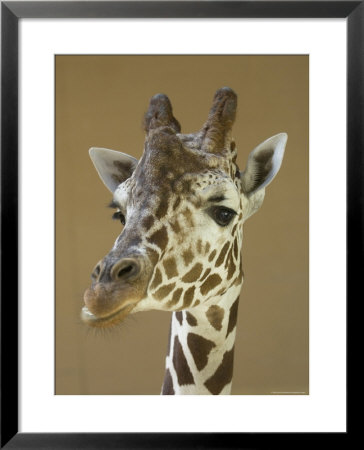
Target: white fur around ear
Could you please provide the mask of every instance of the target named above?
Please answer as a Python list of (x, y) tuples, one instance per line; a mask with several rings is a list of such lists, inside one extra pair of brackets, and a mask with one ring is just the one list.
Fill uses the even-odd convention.
[(137, 159), (124, 153), (103, 148), (96, 148), (94, 147), (89, 149), (89, 155), (102, 181), (111, 192), (114, 192), (118, 185), (131, 176), (138, 163)]
[(279, 170), (283, 159), (285, 147), (288, 137), (286, 133), (280, 133), (268, 139), (259, 145), (250, 153), (245, 171), (241, 173), (241, 180), (244, 193), (250, 195), (259, 190), (267, 186), (273, 179)]

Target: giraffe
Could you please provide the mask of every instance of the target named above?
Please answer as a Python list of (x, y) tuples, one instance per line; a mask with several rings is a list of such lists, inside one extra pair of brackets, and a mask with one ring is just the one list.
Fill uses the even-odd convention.
[(157, 94), (152, 98), (144, 118), (145, 141), (143, 154), (140, 160), (120, 152), (102, 148), (91, 148), (89, 154), (101, 179), (112, 194), (111, 207), (115, 209), (113, 217), (122, 223), (123, 228), (110, 251), (96, 266), (91, 275), (92, 284), (85, 292), (81, 317), (84, 322), (93, 327), (109, 327), (121, 323), (127, 315), (152, 309), (172, 312), (164, 380), (161, 395), (188, 394), (207, 395), (230, 394), (233, 371), (234, 348), (239, 297), (243, 281), (241, 250), (243, 235), (243, 223), (261, 207), (264, 198), (265, 188), (280, 170), (288, 134), (280, 133), (264, 141), (250, 153), (245, 170), (240, 172), (236, 162), (237, 150), (231, 133), (237, 106), (237, 96), (232, 89), (225, 87), (217, 90), (206, 122), (197, 133), (182, 134), (180, 124), (173, 115), (171, 103), (165, 94)]

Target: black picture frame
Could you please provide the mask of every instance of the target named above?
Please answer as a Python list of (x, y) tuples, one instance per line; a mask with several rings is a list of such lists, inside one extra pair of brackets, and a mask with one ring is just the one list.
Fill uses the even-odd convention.
[[(364, 272), (363, 255), (363, 184), (362, 180), (364, 139), (363, 127), (364, 123), (364, 1), (167, 1), (66, 1), (28, 1), (3, 1), (1, 5), (1, 239), (1, 448), (18, 449), (96, 449), (111, 448), (115, 449), (164, 448), (182, 449), (187, 448), (248, 448), (271, 447), (272, 443), (285, 447), (308, 446), (308, 440), (315, 439), (315, 446), (327, 441), (327, 433), (317, 433), (147, 433), (18, 433), (18, 301), (18, 157), (18, 23), (20, 18), (347, 18), (347, 280), (347, 302), (360, 290), (359, 283)], [(350, 429), (345, 433), (334, 433), (336, 441), (346, 447)]]

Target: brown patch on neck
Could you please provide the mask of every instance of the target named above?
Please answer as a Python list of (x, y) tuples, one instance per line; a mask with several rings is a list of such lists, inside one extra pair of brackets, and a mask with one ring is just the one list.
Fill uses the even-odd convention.
[(203, 267), (201, 263), (196, 263), (189, 272), (188, 272), (183, 276), (182, 281), (186, 283), (191, 283), (197, 280), (200, 276), (203, 269)]
[(179, 312), (175, 312), (175, 316), (178, 321), (180, 324), (181, 326), (183, 322), (183, 316), (181, 311), (177, 311)]
[(239, 302), (239, 297), (237, 297), (237, 298), (233, 304), (230, 309), (229, 316), (229, 320), (227, 329), (226, 338), (230, 333), (232, 331), (233, 331), (236, 325), (237, 321), (238, 306)]
[(191, 326), (197, 326), (197, 322), (198, 323), (196, 318), (188, 311), (186, 311), (186, 317), (187, 323)]
[(217, 305), (213, 305), (211, 306), (210, 306), (206, 313), (207, 318), (211, 325), (218, 331), (220, 331), (222, 327), (222, 323), (224, 316), (224, 309), (220, 307)]
[(179, 385), (181, 386), (183, 385), (194, 384), (194, 379), (188, 364), (181, 345), (177, 336), (175, 336), (174, 345), (173, 360), (173, 364), (176, 372)]
[(175, 393), (173, 386), (173, 382), (169, 369), (167, 369), (165, 373), (165, 374), (162, 391), (162, 395), (174, 395)]
[(195, 362), (197, 369), (200, 371), (207, 365), (208, 361), (208, 356), (211, 350), (211, 349), (215, 347), (215, 343), (214, 342), (194, 333), (189, 333), (187, 337), (187, 343)]
[(220, 284), (222, 280), (220, 276), (216, 274), (212, 274), (207, 278), (201, 286), (200, 289), (201, 294), (204, 295), (206, 294)]
[(205, 385), (210, 392), (214, 395), (218, 395), (223, 389), (226, 385), (232, 381), (233, 369), (234, 351), (234, 347), (229, 351), (225, 352), (222, 361), (220, 365), (215, 372), (205, 383)]

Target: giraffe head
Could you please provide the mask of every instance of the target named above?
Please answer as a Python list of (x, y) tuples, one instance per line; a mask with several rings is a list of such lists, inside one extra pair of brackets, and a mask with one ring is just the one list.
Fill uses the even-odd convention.
[(111, 205), (116, 210), (113, 217), (119, 219), (123, 227), (111, 250), (96, 266), (92, 274), (92, 286), (85, 291), (82, 319), (91, 326), (104, 327), (119, 323), (131, 312), (154, 309), (173, 311), (217, 304), (219, 299), (231, 286), (242, 284), (241, 250), (243, 222), (259, 209), (263, 201), (265, 189), (279, 170), (282, 161), (287, 135), (282, 133), (268, 139), (254, 149), (249, 156), (246, 168), (242, 173), (236, 165), (237, 152), (231, 133), (237, 106), (237, 95), (229, 88), (222, 88), (216, 92), (207, 120), (199, 132), (182, 135), (180, 125), (173, 115), (171, 104), (167, 96), (159, 94), (152, 98), (144, 120), (146, 136), (143, 156), (138, 160), (123, 153), (101, 148), (90, 148), (90, 156), (102, 180), (113, 195)]

